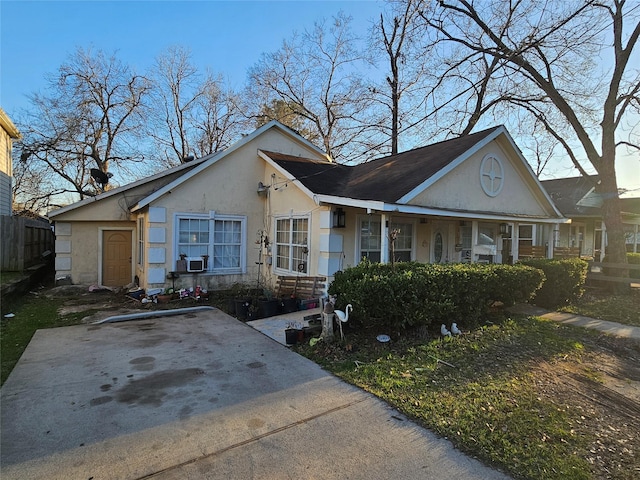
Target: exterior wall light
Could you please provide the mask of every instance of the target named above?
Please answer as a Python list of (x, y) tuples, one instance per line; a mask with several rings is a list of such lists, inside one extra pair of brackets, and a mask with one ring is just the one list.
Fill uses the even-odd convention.
[(345, 228), (346, 213), (344, 211), (340, 206), (333, 211), (333, 228)]
[(257, 189), (257, 194), (260, 195), (267, 195), (269, 188), (269, 186), (265, 185), (261, 182), (259, 182)]

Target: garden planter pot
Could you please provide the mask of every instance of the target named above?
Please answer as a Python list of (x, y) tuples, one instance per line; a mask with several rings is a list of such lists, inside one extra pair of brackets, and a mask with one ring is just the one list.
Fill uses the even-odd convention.
[(158, 295), (157, 296), (157, 302), (161, 304), (165, 304), (170, 302), (172, 300), (173, 296), (172, 294), (160, 294)]
[(299, 330), (295, 329), (285, 329), (285, 336), (286, 344), (291, 345), (296, 344), (298, 341), (298, 334)]
[(271, 300), (260, 300), (259, 303), (260, 314), (262, 318), (275, 316), (278, 312), (278, 301), (275, 299)]
[(240, 320), (246, 320), (248, 317), (249, 308), (251, 304), (249, 300), (245, 299), (235, 299), (235, 313), (236, 317)]
[(282, 312), (285, 313), (289, 313), (297, 311), (297, 300), (294, 298), (285, 298), (281, 300), (280, 304), (282, 308)]
[(227, 309), (229, 314), (234, 315), (236, 314), (236, 300), (234, 299), (228, 299), (227, 302)]

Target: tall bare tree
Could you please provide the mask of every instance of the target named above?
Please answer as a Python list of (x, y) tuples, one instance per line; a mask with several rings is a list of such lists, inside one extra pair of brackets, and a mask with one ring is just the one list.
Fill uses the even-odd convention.
[(201, 74), (191, 61), (191, 53), (187, 48), (173, 45), (158, 57), (150, 75), (153, 82), (153, 88), (148, 127), (150, 135), (153, 139), (155, 148), (150, 156), (158, 158), (164, 166), (173, 166), (183, 162), (191, 156), (200, 157), (214, 152), (229, 145), (238, 136), (244, 120), (240, 114), (235, 93), (225, 87), (222, 77), (211, 74)]
[(263, 55), (260, 61), (249, 70), (249, 91), (253, 101), (254, 116), (260, 116), (264, 105), (272, 105), (273, 100), (281, 100), (293, 110), (297, 122), (304, 121), (303, 130), (313, 131), (323, 149), (333, 158), (340, 159), (357, 150), (361, 142), (366, 141), (366, 134), (372, 129), (364, 119), (371, 104), (371, 95), (358, 72), (364, 63), (364, 56), (357, 48), (357, 41), (350, 29), (351, 18), (340, 13), (330, 21), (324, 20), (315, 23), (314, 28), (301, 34), (294, 34), (290, 40), (286, 40), (278, 51)]
[(374, 87), (372, 92), (377, 100), (383, 107), (383, 113), (379, 122), (379, 127), (390, 138), (390, 154), (398, 154), (400, 133), (409, 134), (416, 124), (414, 114), (424, 108), (425, 91), (426, 85), (422, 80), (425, 76), (425, 59), (429, 47), (422, 45), (422, 39), (416, 20), (419, 15), (418, 0), (407, 0), (403, 2), (389, 1), (390, 9), (388, 16), (381, 12), (379, 21), (373, 30), (371, 43), (375, 50), (374, 56), (380, 48), (384, 51), (389, 73), (385, 77), (385, 85)]
[(437, 3), (421, 2), (421, 16), (426, 25), (425, 35), (434, 35), (433, 40), (446, 48), (456, 49), (464, 55), (465, 65), (480, 61), (490, 66), (492, 90), (499, 100), (488, 112), (501, 108), (503, 113), (513, 118), (528, 115), (545, 128), (548, 135), (562, 147), (577, 169), (584, 175), (589, 164), (598, 172), (600, 182), (595, 188), (603, 200), (603, 214), (609, 241), (608, 254), (614, 262), (626, 262), (624, 237), (616, 177), (617, 149), (623, 146), (639, 149), (632, 136), (623, 137), (625, 127), (637, 131), (637, 126), (630, 114), (638, 114), (640, 82), (636, 49), (640, 30), (638, 4), (627, 6), (625, 0), (585, 0), (577, 2), (538, 2), (534, 0), (473, 2), (469, 0), (442, 0)]
[[(48, 95), (34, 93), (30, 98), (33, 109), (23, 120), (20, 127), (24, 137), (21, 147), (20, 161), (28, 163), (39, 163), (29, 170), (38, 172), (44, 167), (50, 174), (57, 193), (72, 193), (81, 199), (104, 190), (112, 169), (127, 169), (130, 163), (142, 160), (142, 155), (137, 147), (142, 121), (140, 114), (141, 105), (149, 90), (149, 85), (145, 78), (131, 72), (129, 68), (113, 56), (107, 56), (104, 52), (79, 49), (59, 69), (57, 73), (48, 77)], [(98, 171), (98, 182), (89, 173)]]

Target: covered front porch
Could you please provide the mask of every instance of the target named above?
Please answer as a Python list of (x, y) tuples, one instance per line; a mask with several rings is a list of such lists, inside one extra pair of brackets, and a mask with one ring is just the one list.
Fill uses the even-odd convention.
[(424, 212), (425, 208), (413, 207), (388, 211), (342, 206), (332, 206), (333, 218), (338, 217), (334, 212), (339, 211), (342, 222), (338, 227), (334, 222), (325, 239), (321, 238), (320, 265), (327, 264), (329, 277), (336, 271), (356, 265), (365, 258), (373, 262), (389, 263), (393, 261), (415, 261), (423, 263), (494, 263), (511, 264), (522, 258), (537, 256), (554, 258), (554, 247), (558, 247), (560, 225), (569, 221), (563, 218), (521, 217), (505, 214), (442, 211)]

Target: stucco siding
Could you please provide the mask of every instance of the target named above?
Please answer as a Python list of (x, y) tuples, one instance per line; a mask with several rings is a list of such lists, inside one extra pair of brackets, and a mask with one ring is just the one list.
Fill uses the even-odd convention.
[[(64, 245), (62, 251), (56, 253), (55, 265), (57, 278), (69, 275), (73, 284), (100, 284), (100, 261), (101, 235), (104, 230), (116, 229), (134, 230), (135, 222), (75, 222), (71, 224), (65, 224), (65, 228), (56, 228), (56, 245)], [(71, 227), (66, 229), (67, 225)]]
[[(530, 177), (517, 162), (513, 162), (508, 152), (502, 148), (494, 141), (474, 154), (468, 159), (433, 184), (425, 191), (414, 198), (409, 203), (414, 205), (483, 212), (503, 213), (507, 212), (522, 215), (543, 216), (551, 213), (542, 198), (534, 193), (537, 189)], [(481, 168), (483, 159), (489, 156), (493, 156), (499, 160), (503, 167), (503, 173), (504, 181), (501, 189), (497, 195), (491, 196), (484, 191), (481, 184)]]
[[(240, 147), (152, 202), (150, 206), (155, 222), (146, 221), (145, 249), (147, 253), (144, 263), (136, 268), (142, 278), (146, 278), (146, 286), (155, 287), (153, 280), (167, 284), (166, 274), (176, 269), (176, 261), (179, 255), (176, 244), (176, 215), (193, 213), (197, 214), (236, 215), (246, 218), (246, 271), (241, 274), (222, 275), (211, 273), (183, 274), (175, 281), (176, 287), (193, 287), (197, 284), (211, 289), (228, 287), (235, 283), (252, 283), (257, 281), (259, 269), (263, 281), (274, 285), (273, 266), (268, 263), (267, 256), (269, 252), (258, 245), (261, 230), (273, 240), (274, 218), (280, 214), (289, 214), (294, 205), (294, 215), (310, 214), (316, 206), (312, 200), (304, 194), (292, 183), (277, 190), (273, 187), (267, 196), (257, 195), (258, 183), (270, 184), (273, 171), (257, 154), (258, 149), (273, 150), (293, 155), (317, 157), (317, 153), (310, 150), (307, 146), (276, 131), (268, 130), (254, 140)], [(310, 223), (316, 239), (318, 228), (312, 217)], [(316, 258), (310, 265), (313, 269), (317, 262)]]

